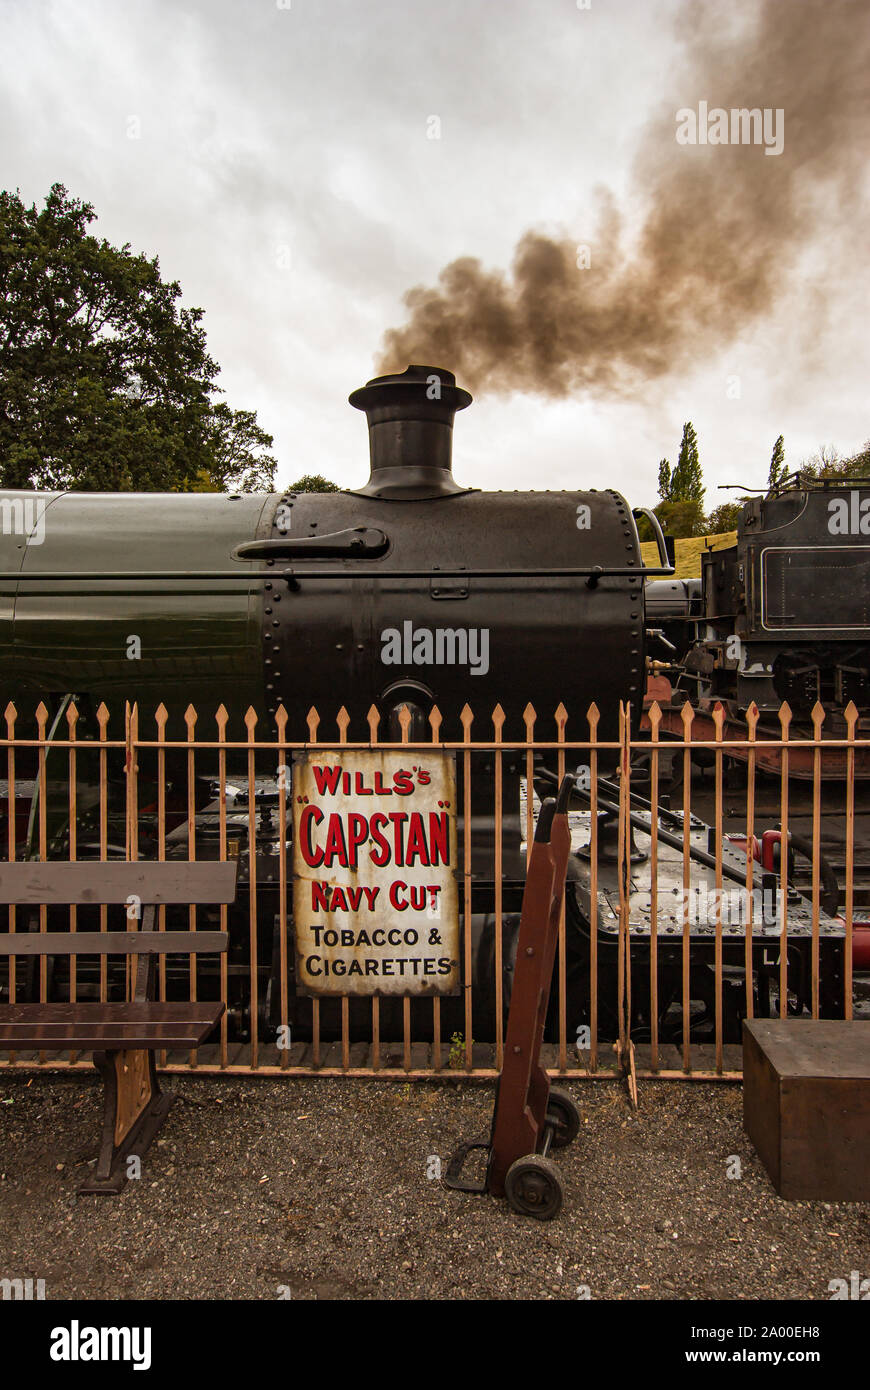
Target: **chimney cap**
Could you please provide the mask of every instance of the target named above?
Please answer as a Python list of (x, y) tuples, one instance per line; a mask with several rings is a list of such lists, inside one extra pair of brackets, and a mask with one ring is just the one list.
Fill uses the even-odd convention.
[(386, 500), (418, 501), (452, 496), (469, 491), (454, 481), (451, 462), (454, 413), (472, 403), (470, 393), (456, 386), (453, 372), (415, 363), (403, 372), (376, 377), (349, 396), (350, 404), (366, 413), (369, 433), (370, 475), (368, 482), (356, 495), (371, 496)]
[[(397, 402), (397, 387), (399, 399), (407, 392), (411, 400), (415, 394), (422, 400), (435, 404), (440, 403), (453, 411), (463, 409), (470, 405), (473, 398), (469, 392), (456, 385), (455, 374), (441, 367), (412, 364), (403, 372), (384, 375), (370, 379), (365, 386), (354, 390), (348, 398), (351, 405), (365, 411), (384, 406), (390, 400)], [(437, 386), (437, 394), (429, 396), (429, 389)]]

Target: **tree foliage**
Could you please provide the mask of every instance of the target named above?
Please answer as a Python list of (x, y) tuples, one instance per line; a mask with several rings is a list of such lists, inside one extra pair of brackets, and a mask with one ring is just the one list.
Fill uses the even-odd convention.
[(684, 425), (678, 461), (671, 475), (669, 495), (666, 500), (673, 502), (680, 501), (695, 502), (703, 505), (704, 489), (696, 433), (690, 421)]
[(666, 532), (676, 538), (697, 536), (705, 534), (703, 507), (704, 490), (696, 434), (690, 421), (684, 425), (677, 465), (672, 468), (667, 458), (661, 459), (658, 466), (658, 487), (660, 500), (654, 510)]
[(96, 215), (92, 206), (70, 196), (62, 185), (54, 184), (41, 209), (25, 206), (17, 192), (0, 191), (0, 487), (114, 491), (255, 490), (271, 488), (276, 465), (270, 453), (273, 438), (260, 428), (254, 412), (232, 410), (225, 402), (216, 402), (218, 367), (206, 350), (202, 309), (181, 307), (179, 282), (163, 282), (158, 259), (133, 254), (128, 244), (119, 249), (87, 232)]
[(660, 499), (664, 501), (670, 500), (671, 486), (671, 466), (667, 458), (663, 458), (659, 463), (658, 468), (658, 489)]
[(818, 479), (841, 477), (846, 478), (870, 478), (870, 439), (859, 452), (848, 457), (843, 457), (834, 445), (823, 445), (809, 458), (803, 461), (798, 471), (801, 482), (811, 482)]
[(774, 444), (770, 462), (768, 478), (768, 487), (773, 488), (785, 480), (787, 473), (784, 446), (784, 436), (780, 434)]
[[(678, 461), (673, 469), (667, 459), (660, 460), (658, 467), (659, 502), (654, 509), (665, 532), (676, 539), (723, 534), (737, 529), (745, 505), (750, 499), (744, 496), (720, 504), (705, 517), (703, 511), (704, 490), (695, 431), (689, 421), (684, 426)], [(825, 445), (801, 464), (798, 473), (801, 482), (807, 483), (826, 478), (870, 478), (870, 439), (862, 449), (846, 459), (834, 445)], [(782, 484), (789, 476), (785, 457), (784, 436), (780, 434), (773, 445), (768, 474), (768, 486), (772, 488)], [(653, 530), (643, 518), (638, 525), (640, 540), (653, 540)]]
[(326, 493), (342, 491), (339, 485), (319, 474), (305, 474), (295, 482), (289, 485), (287, 491), (297, 493)]
[(703, 535), (716, 535), (731, 531), (736, 530), (743, 510), (743, 500), (739, 501), (729, 501), (722, 503), (712, 511), (706, 519)]
[(847, 476), (866, 478), (870, 477), (870, 440), (867, 440), (862, 449), (846, 461), (846, 468)]
[(697, 537), (707, 533), (702, 503), (696, 500), (686, 499), (679, 499), (662, 502), (654, 509), (664, 532), (676, 538)]

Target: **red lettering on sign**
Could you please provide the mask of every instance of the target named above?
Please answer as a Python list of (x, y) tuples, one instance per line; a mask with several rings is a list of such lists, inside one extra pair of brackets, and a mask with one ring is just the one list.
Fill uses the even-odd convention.
[(403, 867), (405, 863), (404, 852), (404, 825), (408, 818), (408, 812), (401, 812), (397, 813), (389, 813), (389, 819), (394, 823), (394, 861), (398, 867)]
[(340, 767), (323, 767), (312, 765), (312, 771), (319, 795), (335, 795), (338, 789), (341, 772)]
[(449, 864), (449, 813), (445, 811), (441, 813), (429, 812), (429, 838), (431, 846), (431, 863), (434, 867), (440, 863)]
[(353, 812), (348, 815), (348, 858), (350, 867), (356, 870), (358, 863), (357, 849), (368, 840), (368, 822), (366, 817), (359, 813)]
[(312, 822), (317, 826), (323, 819), (323, 814), (318, 806), (306, 806), (300, 815), (299, 835), (302, 854), (306, 864), (311, 867), (317, 867), (323, 863), (324, 855), (322, 849), (314, 847), (311, 841), (311, 826)]
[(369, 825), (370, 836), (378, 848), (370, 850), (370, 857), (373, 863), (380, 867), (387, 865), (390, 861), (390, 847), (382, 832), (381, 827), (385, 827), (388, 822), (387, 813), (377, 812), (370, 818)]
[(311, 884), (312, 890), (312, 910), (318, 911), (321, 910), (329, 912), (329, 884), (315, 881)]
[(410, 817), (406, 858), (408, 866), (417, 861), (429, 867), (430, 859), (422, 819), (420, 812), (413, 812)]
[(326, 842), (323, 859), (325, 866), (330, 867), (335, 861), (344, 868), (348, 867), (347, 847), (345, 842), (343, 821), (340, 814), (334, 813), (330, 815)]

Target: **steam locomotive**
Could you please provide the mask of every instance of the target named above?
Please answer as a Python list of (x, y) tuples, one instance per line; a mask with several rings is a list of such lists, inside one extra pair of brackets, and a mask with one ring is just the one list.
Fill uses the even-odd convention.
[[(548, 712), (562, 701), (579, 716), (595, 697), (611, 736), (619, 698), (640, 704), (644, 686), (643, 580), (649, 571), (644, 570), (631, 508), (616, 491), (485, 493), (456, 483), (451, 466), (453, 418), (472, 400), (447, 371), (414, 366), (401, 374), (375, 379), (349, 397), (368, 417), (371, 461), (370, 480), (356, 491), (296, 495), (2, 494), (0, 657), (2, 696), (23, 702), (75, 691), (81, 706), (105, 703), (115, 712), (129, 699), (147, 710), (163, 700), (175, 722), (189, 701), (204, 710), (223, 701), (235, 716), (251, 705), (268, 719), (281, 703), (297, 725), (312, 704), (325, 711), (343, 703), (357, 722), (374, 702), (387, 720), (405, 702), (417, 717), (437, 702), (445, 717), (445, 736), (460, 736), (458, 713), (467, 698), (482, 711), (503, 703), (507, 730), (523, 733), (522, 710), (529, 699)], [(456, 630), (488, 636), (488, 662), (461, 660), (461, 643), (440, 665), (424, 660), (412, 634)], [(385, 633), (411, 634), (408, 650), (388, 649)]]
[(763, 497), (750, 499), (742, 509), (735, 546), (703, 553), (701, 580), (658, 580), (647, 587), (647, 616), (661, 626), (677, 651), (678, 689), (695, 704), (720, 700), (730, 713), (741, 716), (754, 701), (763, 719), (774, 719), (783, 701), (788, 702), (797, 725), (807, 725), (817, 701), (826, 711), (826, 728), (841, 731), (843, 710), (853, 701), (861, 716), (870, 714), (870, 479), (839, 479), (805, 483), (796, 475)]
[[(173, 819), (166, 852), (185, 856), (191, 830), (187, 756), (170, 745), (185, 736), (185, 710), (193, 704), (203, 725), (221, 702), (227, 710), (229, 742), (246, 738), (245, 712), (253, 707), (261, 728), (272, 728), (280, 706), (288, 713), (288, 738), (304, 738), (309, 707), (330, 719), (343, 704), (350, 718), (348, 738), (368, 738), (367, 714), (373, 705), (394, 739), (407, 710), (412, 740), (429, 738), (428, 714), (437, 704), (444, 739), (462, 739), (461, 710), (468, 701), (485, 727), (497, 703), (504, 711), (503, 740), (524, 739), (526, 704), (548, 719), (561, 702), (569, 712), (568, 738), (587, 737), (586, 712), (594, 700), (600, 711), (599, 739), (616, 739), (619, 702), (628, 702), (637, 728), (646, 684), (647, 652), (663, 622), (661, 594), (644, 581), (673, 573), (657, 519), (610, 489), (561, 492), (483, 492), (457, 483), (451, 470), (454, 416), (472, 401), (448, 370), (412, 365), (405, 372), (374, 378), (348, 398), (369, 422), (370, 475), (363, 487), (332, 493), (271, 495), (0, 493), (0, 710), (15, 702), (17, 740), (34, 735), (34, 708), (44, 701), (50, 729), (65, 737), (64, 712), (75, 703), (78, 740), (95, 740), (103, 703), (103, 737), (123, 740), (124, 703), (137, 703), (142, 723), (159, 704), (165, 706), (167, 807)], [(497, 896), (502, 908), (503, 1000), (507, 1005), (525, 868), (521, 796), (547, 795), (556, 771), (555, 759), (536, 755), (534, 786), (524, 786), (524, 756), (503, 753), (501, 882), (494, 883), (493, 755), (472, 758), (471, 829), (473, 979), (480, 1039), (492, 1025)], [(231, 749), (227, 764), (230, 829), (238, 829), (243, 882), (251, 877), (244, 831), (255, 820), (260, 1027), (275, 1028), (281, 954), (277, 945), (277, 840), (275, 770), (258, 767), (253, 796)], [(572, 1026), (588, 1019), (591, 921), (598, 919), (598, 970), (616, 972), (617, 940), (607, 862), (607, 784), (603, 784), (599, 913), (593, 911), (588, 870), (581, 856), (571, 858), (567, 966)], [(709, 591), (718, 595), (710, 623), (725, 622), (747, 575), (761, 575), (761, 627), (775, 618), (792, 634), (790, 552), (754, 547), (752, 561), (710, 560)], [(66, 755), (49, 751), (46, 759), (48, 855), (66, 855), (70, 835)], [(200, 753), (192, 813), (199, 857), (217, 853), (217, 784)], [(77, 799), (76, 852), (79, 859), (100, 853), (97, 788), (84, 784)], [(109, 853), (123, 855), (124, 771), (122, 754), (109, 758)], [(36, 805), (22, 813), (7, 789), (5, 837), (20, 854), (35, 853)], [(751, 536), (801, 522), (789, 497), (758, 513)], [(241, 911), (231, 929), (231, 986), (245, 974), (250, 931)], [(696, 998), (709, 990), (712, 931), (697, 925)], [(660, 969), (662, 1021), (678, 992), (680, 965), (664, 950)], [(660, 565), (644, 567), (635, 521), (647, 515), (658, 541)], [(240, 986), (228, 1009), (239, 1038), (250, 1029), (250, 1004)], [(37, 762), (18, 746), (17, 787), (38, 789)], [(601, 986), (599, 1019), (602, 1034), (616, 1028), (607, 1003), (617, 992)], [(155, 833), (140, 816), (140, 857), (155, 857)], [(154, 757), (140, 754), (139, 788), (157, 783)], [(778, 680), (798, 678), (793, 666), (763, 671), (773, 694)], [(757, 699), (763, 683), (751, 664), (739, 672)], [(351, 1026), (369, 1026), (363, 1000), (351, 1002)], [(308, 1026), (311, 1001), (296, 998), (294, 1024)], [(326, 1002), (319, 1016), (324, 1037), (339, 1023)], [(775, 667), (776, 659), (752, 647), (752, 659)], [(53, 984), (64, 998), (61, 966)], [(79, 998), (88, 984), (80, 965)]]

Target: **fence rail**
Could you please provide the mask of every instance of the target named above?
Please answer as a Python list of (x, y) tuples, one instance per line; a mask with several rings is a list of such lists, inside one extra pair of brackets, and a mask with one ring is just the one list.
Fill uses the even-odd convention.
[[(167, 737), (171, 717), (162, 704), (149, 719), (128, 704), (121, 737), (112, 735), (106, 705), (86, 716), (69, 700), (52, 714), (43, 703), (26, 720), (12, 704), (5, 710), (5, 785), (0, 785), (6, 859), (243, 859), (237, 907), (219, 909), (219, 926), (231, 932), (231, 951), (211, 971), (192, 955), (181, 978), (160, 956), (159, 997), (219, 997), (227, 1005), (217, 1042), (187, 1056), (164, 1054), (158, 1061), (169, 1069), (250, 1073), (492, 1077), (501, 1066), (522, 876), (541, 796), (570, 770), (578, 777), (577, 808), (571, 816), (576, 853), (560, 922), (556, 974), (544, 1054), (552, 1072), (594, 1076), (739, 1077), (739, 1021), (760, 1011), (852, 1018), (855, 993), (856, 867), (863, 868), (864, 781), (855, 774), (868, 760), (854, 704), (830, 730), (819, 704), (801, 729), (783, 704), (773, 727), (752, 706), (741, 722), (720, 707), (650, 706), (636, 730), (628, 706), (620, 706), (617, 739), (600, 740), (598, 707), (573, 720), (563, 705), (546, 717), (527, 705), (520, 729), (507, 726), (501, 705), (482, 717), (466, 706), (450, 724), (462, 737), (443, 738), (443, 713), (432, 708), (423, 738), (404, 708), (393, 738), (374, 707), (355, 726), (344, 707), (328, 722), (313, 707), (297, 730), (282, 707), (268, 726), (252, 709), (232, 731), (225, 706), (207, 719), (188, 706), (183, 737)], [(293, 755), (300, 752), (393, 750), (452, 753), (458, 773), (462, 992), (458, 999), (296, 998), (293, 975), (292, 866), (289, 857)], [(0, 984), (0, 998), (100, 998), (129, 986), (120, 966), (68, 957), (33, 963), (14, 955)], [(7, 1054), (0, 1066), (86, 1066), (84, 1058)], [(67, 909), (70, 932), (95, 924), (107, 931), (108, 909)], [(27, 930), (22, 909), (11, 908), (3, 930)], [(811, 779), (793, 783), (789, 760), (812, 769)], [(207, 914), (191, 906), (186, 925), (195, 931)], [(798, 845), (808, 850), (805, 872), (792, 862)], [(836, 903), (829, 862), (840, 865)], [(42, 907), (37, 929), (48, 930), (48, 910)], [(158, 930), (167, 930), (167, 908), (159, 909)]]

